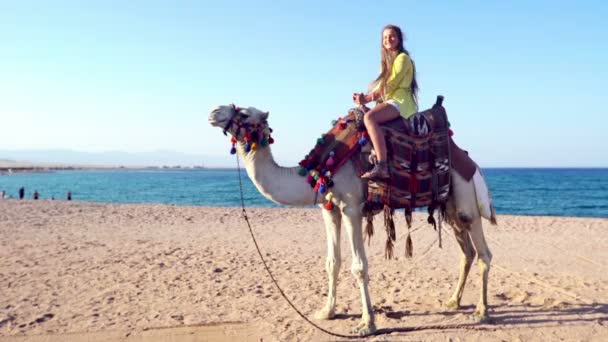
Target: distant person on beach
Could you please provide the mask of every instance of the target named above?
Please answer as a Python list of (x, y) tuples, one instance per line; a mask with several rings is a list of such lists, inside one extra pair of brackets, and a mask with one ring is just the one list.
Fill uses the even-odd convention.
[(34, 200), (38, 200), (39, 198), (39, 194), (37, 190), (35, 190), (33, 194), (33, 198)]
[[(364, 119), (364, 123), (369, 135), (378, 160), (374, 168), (360, 177), (370, 179), (381, 179), (389, 177), (387, 161), (387, 152), (384, 134), (378, 125), (395, 119), (400, 116), (407, 119), (418, 111), (418, 103), (417, 99), (418, 85), (416, 79), (416, 72), (414, 63), (404, 45), (404, 37), (401, 29), (394, 25), (387, 25), (382, 29), (381, 48), (381, 62), (380, 75), (371, 83), (367, 94), (359, 93), (353, 93), (353, 101), (366, 112)], [(370, 110), (366, 104), (374, 101), (378, 103)]]
[(2, 190), (1, 195), (1, 199), (5, 199), (6, 197), (6, 191), (4, 190)]
[(18, 192), (19, 194), (19, 198), (20, 200), (24, 199), (25, 193), (24, 187), (21, 187)]
[(71, 201), (72, 199), (72, 195), (71, 191), (68, 191), (67, 194), (67, 201)]

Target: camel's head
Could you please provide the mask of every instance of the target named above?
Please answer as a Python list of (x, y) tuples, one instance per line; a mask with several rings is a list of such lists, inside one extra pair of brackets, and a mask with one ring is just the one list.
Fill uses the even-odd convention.
[(219, 127), (223, 129), (224, 134), (231, 134), (233, 138), (233, 142), (238, 141), (243, 143), (248, 146), (254, 144), (254, 150), (258, 145), (266, 146), (273, 141), (269, 134), (273, 131), (268, 126), (267, 120), (269, 113), (257, 109), (253, 107), (244, 108), (240, 108), (234, 105), (223, 105), (213, 110), (209, 117), (209, 122), (212, 126)]

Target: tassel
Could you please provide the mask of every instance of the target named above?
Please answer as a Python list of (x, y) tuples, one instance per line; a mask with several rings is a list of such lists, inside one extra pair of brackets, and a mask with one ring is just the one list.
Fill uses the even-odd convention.
[(407, 259), (412, 258), (413, 254), (413, 244), (411, 238), (409, 230), (408, 233), (406, 240), (406, 248), (405, 255)]
[(333, 156), (331, 156), (327, 159), (326, 164), (326, 166), (330, 167), (334, 165), (334, 160)]
[(261, 146), (264, 147), (268, 146), (268, 139), (265, 137), (263, 137), (260, 143)]
[(300, 167), (299, 171), (298, 172), (299, 175), (302, 176), (306, 176), (307, 172), (307, 171), (304, 167)]
[(405, 213), (405, 217), (408, 229), (411, 228), (412, 222), (412, 212), (410, 208), (406, 208), (404, 212)]
[(273, 138), (269, 136), (268, 140), (269, 144), (273, 144), (274, 143), (274, 139)]
[(427, 223), (431, 224), (433, 226), (434, 230), (437, 230), (437, 225), (435, 220), (433, 214), (430, 214), (427, 219)]
[(247, 143), (245, 146), (245, 152), (247, 153), (251, 151), (251, 144)]
[(324, 208), (329, 211), (333, 209), (333, 203), (330, 201), (329, 201), (325, 204)]
[(251, 146), (251, 150), (256, 151), (257, 149), (257, 143), (255, 142), (253, 142)]
[(367, 235), (368, 241), (368, 247), (371, 243), (371, 237), (372, 237), (374, 233), (373, 220), (373, 212), (371, 211), (369, 211), (366, 216), (366, 225), (365, 230)]
[(231, 156), (232, 155), (236, 154), (237, 151), (235, 146), (233, 145), (230, 151)]
[(385, 247), (385, 258), (390, 260), (391, 259), (393, 258), (393, 244), (391, 240), (389, 239), (387, 239)]
[(439, 248), (442, 248), (442, 229), (441, 218), (439, 218), (438, 221), (438, 238)]
[(321, 184), (319, 187), (318, 191), (320, 194), (324, 194), (326, 192), (326, 188), (324, 184)]

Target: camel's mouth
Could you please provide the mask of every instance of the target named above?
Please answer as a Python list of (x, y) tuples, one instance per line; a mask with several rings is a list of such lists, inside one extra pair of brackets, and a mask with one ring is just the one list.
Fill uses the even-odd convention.
[(209, 116), (208, 121), (210, 125), (217, 127), (222, 127), (227, 123), (228, 119), (224, 119), (218, 116), (220, 114), (218, 110), (214, 110)]

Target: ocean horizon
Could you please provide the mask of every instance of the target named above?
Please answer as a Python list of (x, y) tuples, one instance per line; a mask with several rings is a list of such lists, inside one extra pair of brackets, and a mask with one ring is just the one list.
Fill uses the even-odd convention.
[[(239, 190), (239, 170), (235, 168), (207, 168), (201, 169), (179, 168), (144, 168), (146, 169), (63, 170), (45, 173), (17, 173), (0, 175), (0, 191), (5, 190), (7, 198), (18, 198), (18, 189), (24, 186), (26, 199), (31, 199), (35, 190), (42, 200), (65, 200), (68, 191), (72, 193), (73, 200), (104, 203), (151, 203), (179, 205), (237, 207), (241, 205)], [(503, 168), (482, 168), (498, 215), (562, 216), (608, 218), (608, 168), (538, 168), (507, 167)], [(245, 205), (252, 207), (285, 207), (268, 200), (259, 193), (243, 169), (241, 169)]]

